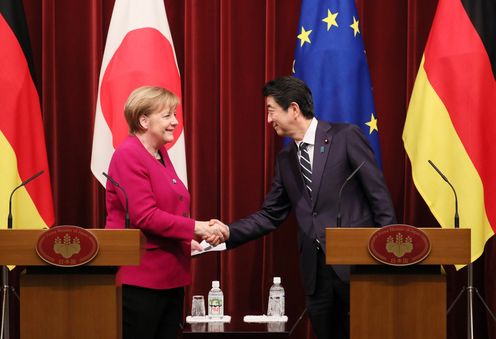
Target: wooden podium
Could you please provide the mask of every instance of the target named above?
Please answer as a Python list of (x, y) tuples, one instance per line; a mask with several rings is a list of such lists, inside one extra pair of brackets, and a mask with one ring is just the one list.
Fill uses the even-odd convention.
[(326, 264), (340, 265), (338, 264), (353, 265), (350, 281), (350, 339), (446, 339), (446, 284), (445, 277), (441, 272), (439, 264), (470, 264), (470, 229), (419, 228), (428, 235), (431, 246), (431, 253), (421, 262), (411, 266), (396, 267), (385, 265), (377, 261), (369, 254), (368, 247), (369, 239), (378, 228), (326, 228)]
[(86, 265), (77, 267), (54, 267), (45, 262), (36, 254), (36, 246), (39, 236), (46, 230), (0, 230), (0, 265), (9, 265), (26, 266), (26, 270), (20, 275), (20, 339), (49, 338), (54, 339), (121, 338), (121, 289), (116, 287), (115, 274), (119, 265), (139, 265), (142, 240), (140, 230), (121, 230), (87, 229), (97, 238), (99, 249), (97, 256)]

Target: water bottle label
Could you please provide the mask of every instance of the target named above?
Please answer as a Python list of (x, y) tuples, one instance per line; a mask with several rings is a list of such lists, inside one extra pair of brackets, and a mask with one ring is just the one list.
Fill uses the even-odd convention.
[(284, 309), (285, 307), (284, 302), (284, 298), (285, 297), (276, 295), (277, 296), (269, 296), (269, 300), (268, 313), (269, 316), (283, 316), (284, 314)]
[(216, 316), (222, 316), (223, 314), (223, 309), (222, 300), (220, 299), (210, 299), (209, 302), (209, 315)]

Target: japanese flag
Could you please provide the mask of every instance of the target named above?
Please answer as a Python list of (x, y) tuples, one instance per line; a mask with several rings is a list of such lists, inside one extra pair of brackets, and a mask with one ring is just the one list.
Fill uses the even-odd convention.
[[(102, 173), (107, 171), (113, 152), (128, 135), (128, 127), (124, 117), (124, 105), (129, 95), (134, 89), (144, 85), (159, 86), (166, 88), (182, 99), (180, 77), (171, 35), (163, 0), (116, 0), (113, 11), (101, 68), (95, 118), (91, 164), (91, 169), (95, 177), (105, 186), (105, 179)], [(174, 142), (167, 144), (168, 152), (175, 169), (182, 182), (187, 186), (187, 173), (185, 153), (184, 131), (182, 105), (177, 105), (177, 119), (179, 123), (174, 132)]]

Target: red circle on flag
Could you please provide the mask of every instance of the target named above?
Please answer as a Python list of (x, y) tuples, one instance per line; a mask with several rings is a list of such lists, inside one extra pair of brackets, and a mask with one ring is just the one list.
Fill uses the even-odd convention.
[[(126, 35), (110, 60), (103, 74), (100, 91), (100, 101), (103, 115), (112, 133), (114, 148), (117, 148), (128, 135), (128, 126), (124, 117), (124, 105), (131, 92), (136, 88), (147, 85), (164, 87), (182, 99), (180, 77), (176, 64), (173, 47), (168, 39), (157, 29), (148, 27), (130, 31)], [(174, 141), (166, 145), (167, 149), (171, 148), (183, 131), (183, 121), (182, 106), (178, 105), (176, 112), (176, 117), (179, 123), (174, 132)]]
[(75, 226), (67, 226), (56, 226), (42, 233), (37, 242), (36, 251), (40, 258), (51, 265), (66, 267), (80, 266), (89, 262), (97, 255), (99, 247), (96, 237), (90, 232), (83, 228)]

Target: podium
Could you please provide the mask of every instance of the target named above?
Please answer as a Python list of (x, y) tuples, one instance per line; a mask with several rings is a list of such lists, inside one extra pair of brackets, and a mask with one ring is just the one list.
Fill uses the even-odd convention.
[(119, 265), (139, 265), (142, 243), (141, 231), (132, 229), (121, 230), (87, 229), (98, 239), (99, 251), (95, 258), (85, 265), (76, 267), (58, 267), (49, 265), (36, 254), (36, 246), (38, 239), (46, 230), (33, 230), (16, 229), (12, 230), (0, 230), (0, 265), (10, 265), (25, 266), (26, 270), (21, 273), (20, 282), (20, 339), (44, 338), (59, 339), (107, 338), (118, 339), (122, 337), (121, 300), (121, 290), (116, 285), (115, 275)]
[(447, 313), (446, 284), (445, 276), (441, 274), (440, 264), (470, 264), (470, 229), (419, 228), (429, 237), (431, 250), (428, 256), (421, 262), (411, 266), (396, 267), (382, 264), (374, 259), (368, 252), (369, 239), (378, 228), (326, 228), (326, 263), (336, 265), (353, 265), (350, 280), (350, 339), (446, 339), (446, 319)]

